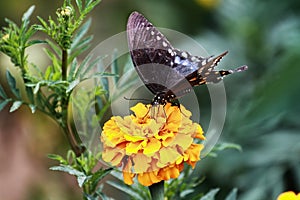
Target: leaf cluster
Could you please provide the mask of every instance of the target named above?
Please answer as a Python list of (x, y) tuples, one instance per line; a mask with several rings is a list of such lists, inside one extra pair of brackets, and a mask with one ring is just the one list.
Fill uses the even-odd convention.
[[(55, 20), (50, 17), (49, 16), (48, 23), (43, 19), (39, 16), (38, 18), (42, 25), (36, 25), (35, 28), (46, 33), (58, 44), (61, 49), (66, 50), (71, 48), (72, 43), (73, 39), (73, 35), (82, 24), (83, 21), (87, 15), (96, 5), (100, 3), (101, 0), (88, 0), (84, 1), (80, 0), (76, 0), (77, 11), (71, 3), (70, 0), (66, 0), (61, 8), (56, 11), (57, 19)], [(78, 11), (78, 13), (75, 12)]]
[(66, 159), (59, 155), (51, 154), (48, 156), (49, 158), (60, 162), (60, 165), (49, 168), (52, 170), (65, 172), (76, 177), (77, 179), (78, 186), (83, 189), (83, 195), (84, 199), (89, 200), (97, 200), (100, 198), (105, 199), (106, 197), (102, 190), (103, 185), (99, 185), (99, 183), (105, 176), (111, 172), (112, 168), (105, 169), (101, 168), (95, 170), (97, 164), (102, 154), (99, 153), (95, 155), (90, 151), (85, 151), (81, 156), (77, 157), (73, 151), (69, 150)]

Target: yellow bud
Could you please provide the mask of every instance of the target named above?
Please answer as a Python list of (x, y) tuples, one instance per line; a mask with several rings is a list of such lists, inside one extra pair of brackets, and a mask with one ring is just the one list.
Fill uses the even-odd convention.
[(72, 13), (72, 8), (69, 6), (67, 6), (63, 9), (62, 9), (60, 14), (63, 16), (70, 16)]
[(9, 34), (5, 34), (2, 38), (3, 41), (7, 41), (9, 38)]

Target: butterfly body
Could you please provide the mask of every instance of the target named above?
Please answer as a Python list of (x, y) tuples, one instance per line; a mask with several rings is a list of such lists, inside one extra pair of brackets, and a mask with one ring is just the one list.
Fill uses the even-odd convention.
[(128, 19), (127, 28), (128, 44), (132, 60), (138, 74), (145, 85), (154, 95), (151, 105), (164, 105), (181, 97), (190, 92), (194, 86), (211, 83), (216, 83), (222, 80), (223, 77), (231, 73), (247, 70), (247, 65), (233, 70), (222, 70), (218, 71), (214, 69), (220, 60), (228, 53), (227, 51), (215, 57), (212, 56), (208, 57), (194, 56), (187, 52), (174, 48), (162, 33), (155, 28), (146, 18), (137, 12), (133, 12)]

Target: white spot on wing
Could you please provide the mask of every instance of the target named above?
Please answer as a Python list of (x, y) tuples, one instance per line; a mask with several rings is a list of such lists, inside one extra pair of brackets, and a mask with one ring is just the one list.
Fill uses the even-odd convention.
[(193, 62), (198, 60), (197, 59), (195, 56), (194, 56), (192, 56), (191, 59)]
[(153, 31), (151, 31), (151, 35), (154, 35), (156, 33)]
[(180, 64), (180, 57), (176, 56), (174, 61), (176, 64)]
[(162, 38), (159, 36), (157, 36), (156, 39), (159, 40)]
[(206, 60), (203, 60), (201, 64), (203, 67), (206, 63)]
[(182, 57), (187, 58), (188, 56), (189, 55), (185, 52), (183, 52), (181, 53)]
[(164, 40), (162, 43), (163, 47), (167, 47), (168, 46), (166, 42)]

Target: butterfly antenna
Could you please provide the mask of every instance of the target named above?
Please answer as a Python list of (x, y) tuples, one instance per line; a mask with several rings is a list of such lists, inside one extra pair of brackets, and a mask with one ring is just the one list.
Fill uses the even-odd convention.
[(124, 97), (125, 100), (129, 100), (140, 101), (145, 101), (151, 103), (151, 100), (147, 99), (139, 98), (130, 98)]

